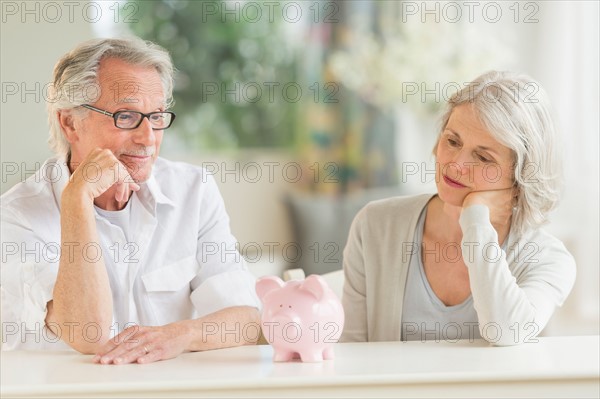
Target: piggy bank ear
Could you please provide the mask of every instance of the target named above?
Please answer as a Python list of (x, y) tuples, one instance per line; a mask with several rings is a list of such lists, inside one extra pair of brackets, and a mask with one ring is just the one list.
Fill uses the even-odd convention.
[(267, 276), (261, 278), (256, 282), (255, 289), (258, 296), (261, 301), (262, 301), (265, 295), (271, 291), (277, 289), (281, 288), (285, 283), (278, 277), (274, 276)]
[(324, 296), (327, 288), (328, 287), (325, 281), (321, 276), (313, 274), (307, 277), (301, 284), (300, 289), (310, 292), (314, 296), (315, 296), (317, 300), (321, 300)]

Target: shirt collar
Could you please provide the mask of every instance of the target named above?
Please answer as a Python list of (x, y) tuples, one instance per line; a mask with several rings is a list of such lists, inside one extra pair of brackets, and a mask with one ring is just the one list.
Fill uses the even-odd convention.
[(175, 203), (164, 194), (153, 173), (152, 173), (150, 177), (147, 181), (140, 185), (141, 189), (140, 191), (144, 190), (144, 186), (146, 188), (150, 195), (154, 200), (155, 203), (160, 204), (164, 204), (172, 206), (175, 206)]

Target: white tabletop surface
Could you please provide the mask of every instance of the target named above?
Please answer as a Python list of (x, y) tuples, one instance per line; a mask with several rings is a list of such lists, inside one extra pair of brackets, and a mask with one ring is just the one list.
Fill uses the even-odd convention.
[(539, 342), (509, 347), (494, 347), (482, 340), (452, 342), (399, 342), (335, 344), (335, 359), (318, 363), (273, 363), (271, 346), (251, 346), (184, 354), (175, 359), (144, 365), (100, 365), (92, 363), (91, 357), (71, 352), (33, 352), (23, 351), (1, 352), (1, 396), (186, 396), (206, 395), (211, 396), (277, 396), (287, 392), (289, 396), (416, 396), (557, 396), (570, 392), (569, 397), (599, 397), (599, 336), (580, 337), (554, 337), (538, 338)]

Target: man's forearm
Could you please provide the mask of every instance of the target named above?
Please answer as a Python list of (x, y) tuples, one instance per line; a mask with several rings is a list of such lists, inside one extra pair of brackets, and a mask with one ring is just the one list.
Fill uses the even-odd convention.
[[(53, 330), (58, 326), (61, 330), (63, 339), (76, 350), (86, 353), (93, 353), (96, 348), (108, 340), (112, 316), (112, 296), (107, 273), (100, 249), (93, 208), (93, 200), (75, 192), (65, 192), (62, 199), (61, 210), (61, 255), (59, 269), (53, 295), (52, 309), (47, 318), (48, 326)], [(64, 331), (72, 331), (73, 335), (65, 334)], [(87, 331), (93, 336), (85, 337)]]
[(231, 347), (245, 345), (253, 345), (258, 342), (261, 332), (259, 311), (256, 308), (248, 306), (236, 306), (226, 308), (198, 319), (181, 321), (174, 324), (179, 326), (189, 338), (189, 342), (187, 346), (187, 350), (192, 351), (199, 351)]

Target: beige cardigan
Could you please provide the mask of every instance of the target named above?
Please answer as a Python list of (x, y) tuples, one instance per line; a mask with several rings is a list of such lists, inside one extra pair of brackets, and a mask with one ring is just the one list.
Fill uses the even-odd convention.
[[(460, 219), (463, 236), (462, 245), (463, 259), (468, 268), (472, 295), (482, 337), (497, 345), (511, 345), (532, 339), (544, 328), (556, 307), (562, 305), (573, 285), (575, 277), (575, 262), (561, 242), (542, 230), (529, 230), (520, 237), (510, 233), (505, 251), (499, 251), (496, 257), (485, 256), (481, 248), (495, 245), (499, 248), (496, 232), (489, 221), (489, 209), (477, 204), (463, 210)], [(358, 213), (353, 222), (344, 254), (344, 272), (345, 280), (342, 300), (345, 312), (345, 324), (341, 341), (396, 341), (401, 339), (401, 323), (405, 287), (411, 254), (417, 250), (414, 245), (414, 232), (421, 212), (433, 195), (398, 197), (371, 202)], [(492, 336), (484, 329), (492, 322), (501, 334)]]

